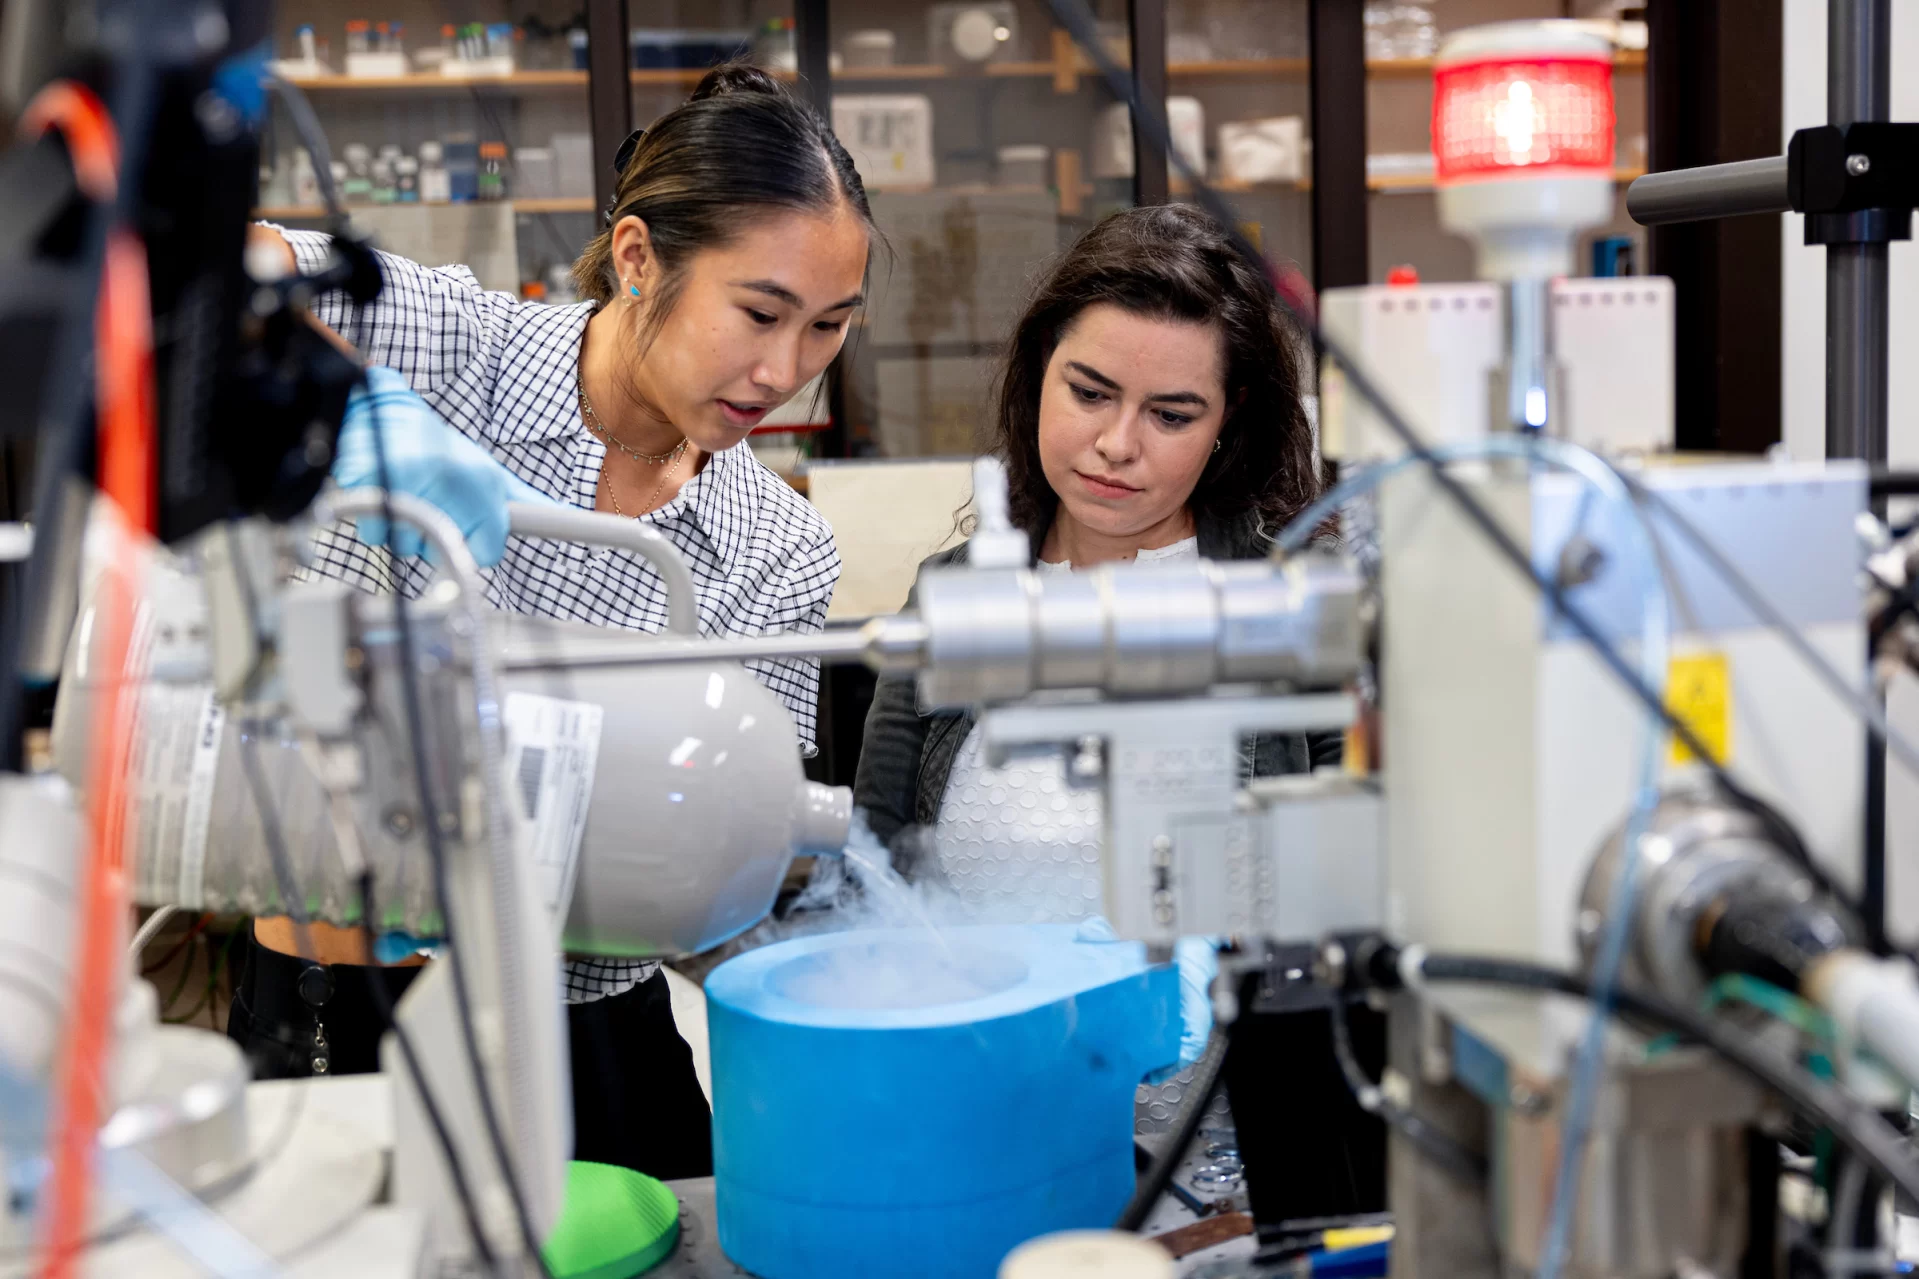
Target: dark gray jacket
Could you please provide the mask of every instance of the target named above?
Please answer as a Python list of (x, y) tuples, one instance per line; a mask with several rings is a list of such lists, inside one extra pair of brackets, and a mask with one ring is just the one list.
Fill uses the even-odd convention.
[[(915, 676), (880, 677), (869, 713), (855, 783), (855, 804), (866, 810), (873, 833), (906, 856), (895, 837), (910, 826), (931, 827), (936, 821), (955, 757), (977, 720), (970, 710), (921, 711), (917, 704)], [(1252, 774), (1259, 776), (1301, 772), (1339, 760), (1343, 742), (1339, 733), (1259, 736), (1253, 740)], [(1202, 519), (1196, 529), (1200, 556), (1214, 560), (1263, 558), (1271, 544), (1254, 526), (1232, 527)], [(965, 563), (967, 547), (965, 543), (924, 560), (919, 570)], [(916, 604), (917, 584), (905, 603), (910, 610)]]

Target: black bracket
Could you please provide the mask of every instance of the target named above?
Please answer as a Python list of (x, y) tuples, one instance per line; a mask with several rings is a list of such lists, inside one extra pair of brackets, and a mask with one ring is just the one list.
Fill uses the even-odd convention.
[(1796, 131), (1788, 146), (1788, 195), (1792, 209), (1806, 214), (1807, 244), (1876, 243), (1911, 239), (1912, 210), (1919, 205), (1919, 123), (1858, 122), (1844, 127), (1826, 125)]

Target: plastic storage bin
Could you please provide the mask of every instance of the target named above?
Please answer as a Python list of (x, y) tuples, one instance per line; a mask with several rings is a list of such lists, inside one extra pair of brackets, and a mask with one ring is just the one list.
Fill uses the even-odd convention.
[(796, 939), (749, 952), (718, 967), (706, 981), (714, 1102), (714, 1151), (719, 1242), (732, 1261), (763, 1279), (835, 1279), (857, 1275), (912, 1275), (919, 1279), (991, 1279), (1002, 1257), (1026, 1239), (1060, 1229), (1110, 1226), (1134, 1189), (1133, 1098), (1142, 1076), (1177, 1059), (1179, 1031), (1177, 978), (1170, 967), (1151, 967), (1138, 944), (1076, 942), (1074, 924), (952, 928), (939, 939), (925, 929), (870, 930)]

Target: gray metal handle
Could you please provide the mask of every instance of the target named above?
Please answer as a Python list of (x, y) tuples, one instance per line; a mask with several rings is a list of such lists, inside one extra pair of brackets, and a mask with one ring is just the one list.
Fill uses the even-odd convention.
[(1785, 212), (1790, 208), (1786, 156), (1778, 156), (1644, 175), (1632, 182), (1627, 191), (1627, 211), (1638, 224), (1651, 226), (1743, 215)]
[(652, 527), (637, 520), (567, 506), (508, 503), (509, 527), (515, 536), (540, 538), (628, 550), (646, 558), (658, 569), (668, 589), (668, 632), (691, 636), (698, 635), (697, 591), (690, 569), (672, 542)]

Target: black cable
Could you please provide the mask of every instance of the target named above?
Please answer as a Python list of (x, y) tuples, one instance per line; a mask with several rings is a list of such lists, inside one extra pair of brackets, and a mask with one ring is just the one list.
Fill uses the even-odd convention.
[[(523, 1248), (544, 1278), (551, 1279), (488, 1082), (473, 1023), (471, 998), (459, 952), (447, 875), (447, 857), (424, 748), (425, 728), (408, 600), (396, 572), (393, 599), (399, 654), (400, 678), (407, 733), (435, 892), (441, 909), (443, 950), (453, 987), (461, 1037), (487, 1135), (515, 1213)], [(380, 484), (387, 550), (390, 560), (398, 559), (394, 541), (397, 527), (391, 503), (391, 478), (375, 395), (368, 386), (368, 414)], [(357, 331), (364, 310), (356, 306), (354, 327)]]
[[(36, 529), (31, 552), (18, 576), (22, 597), (19, 606), (0, 615), (0, 772), (24, 772), (25, 690), (20, 652), (33, 620), (33, 606), (49, 604), (59, 596), (52, 576), (61, 565), (67, 543), (66, 503), (80, 499), (68, 491), (70, 478), (86, 476), (85, 462), (95, 441), (88, 409), (93, 387), (94, 315), (103, 276), (106, 245), (113, 226), (137, 226), (151, 124), (164, 86), (147, 57), (137, 55), (112, 62), (109, 109), (119, 154), (115, 197), (111, 203), (86, 202), (70, 278), (86, 294), (88, 305), (71, 308), (62, 320), (44, 386), (31, 515)], [(128, 48), (138, 51), (161, 46), (149, 42), (155, 35), (144, 20), (129, 34)], [(129, 14), (145, 14), (148, 6), (128, 6)], [(164, 19), (161, 5), (151, 7)]]
[(280, 97), (292, 120), (296, 132), (313, 165), (323, 203), (330, 217), (343, 221), (347, 215), (331, 169), (330, 145), (309, 100), (300, 87), (275, 71), (267, 76), (268, 83)]
[[(1858, 704), (1857, 696), (1837, 670), (1793, 630), (1789, 621), (1756, 586), (1676, 505), (1628, 471), (1613, 467), (1635, 502), (1652, 510), (1674, 527), (1742, 602), (1763, 623), (1783, 636), (1796, 653), (1865, 726), (1870, 739), (1882, 747), (1888, 746), (1884, 721), (1877, 721)], [(1863, 914), (1860, 904), (1847, 901), (1815, 865), (1796, 828), (1768, 804), (1724, 776), (1715, 778), (1731, 799), (1761, 821), (1772, 837), (1795, 862), (1812, 871), (1821, 888), (1854, 911), (1868, 930), (1870, 947), (1880, 956), (1893, 952), (1881, 920)], [(1869, 648), (1875, 649), (1884, 632), (1875, 618), (1869, 632)]]
[[(482, 1266), (490, 1273), (498, 1273), (497, 1260), (481, 1226), (475, 1200), (462, 1161), (405, 1029), (392, 1017), (392, 1003), (384, 985), (384, 971), (374, 971), (368, 979), (385, 1026), (394, 1032), (410, 1076), (446, 1163), (453, 1188)], [(293, 873), (275, 801), (259, 768), (257, 756), (258, 725), (242, 725), (241, 763), (261, 821), (264, 839), (283, 903), (296, 925), (296, 935), (304, 960), (316, 962), (311, 942), (310, 918)], [(360, 883), (369, 959), (373, 952), (371, 870), (366, 870)]]
[(1395, 1102), (1364, 1074), (1353, 1047), (1343, 993), (1335, 992), (1330, 1011), (1335, 1058), (1357, 1105), (1398, 1132), (1428, 1161), (1464, 1181), (1475, 1184), (1484, 1183), (1488, 1169), (1486, 1158), (1458, 1143), (1412, 1111)]
[[(419, 692), (412, 629), (402, 577), (396, 569), (392, 572), (394, 609), (399, 648), (402, 697), (434, 886), (442, 917), (443, 947), (451, 979), (463, 1046), (489, 1141), (514, 1209), (522, 1246), (543, 1277), (549, 1273), (491, 1092), (474, 1028), (470, 993), (459, 958), (446, 872), (446, 855), (424, 752), (424, 720)], [(331, 179), (330, 160), (324, 132), (301, 90), (277, 76), (274, 82), (317, 171), (325, 167), (321, 190), (336, 223), (343, 223), (346, 216)], [(371, 431), (380, 483), (390, 566), (399, 560), (394, 543), (397, 527), (390, 500), (391, 478), (375, 394), (366, 386)], [(351, 311), (352, 346), (365, 350), (364, 308), (356, 303)], [(424, 1077), (415, 1070), (414, 1083), (424, 1097), (428, 1094)], [(485, 1237), (475, 1233), (476, 1247), (487, 1252)], [(454, 1155), (450, 1145), (444, 1148), (450, 1161)], [(411, 1067), (412, 1051), (405, 1049)]]
[[(1835, 1135), (1882, 1178), (1911, 1196), (1919, 1191), (1919, 1165), (1905, 1141), (1877, 1113), (1803, 1069), (1789, 1057), (1753, 1036), (1653, 996), (1616, 986), (1611, 997), (1621, 1013), (1707, 1047), (1744, 1074)], [(1448, 954), (1427, 954), (1419, 960), (1418, 971), (1426, 981), (1488, 984), (1558, 993), (1589, 1000), (1595, 996), (1592, 986), (1583, 976), (1519, 960)]]
[[(409, 1032), (397, 1017), (392, 995), (385, 985), (385, 968), (376, 968), (368, 974), (368, 986), (384, 1029), (392, 1032), (445, 1160), (483, 1268), (490, 1272), (497, 1272), (497, 1261), (477, 1219), (471, 1189), (444, 1118), (427, 1082)], [(362, 933), (367, 955), (372, 959), (376, 946), (374, 878), (371, 868), (363, 870), (357, 882), (362, 901)]]
[(1195, 1076), (1185, 1095), (1188, 1103), (1175, 1127), (1119, 1217), (1115, 1227), (1121, 1231), (1137, 1232), (1165, 1190), (1193, 1142), (1222, 1083), (1228, 1042), (1225, 1032), (1215, 1027), (1205, 1050), (1196, 1065)]

